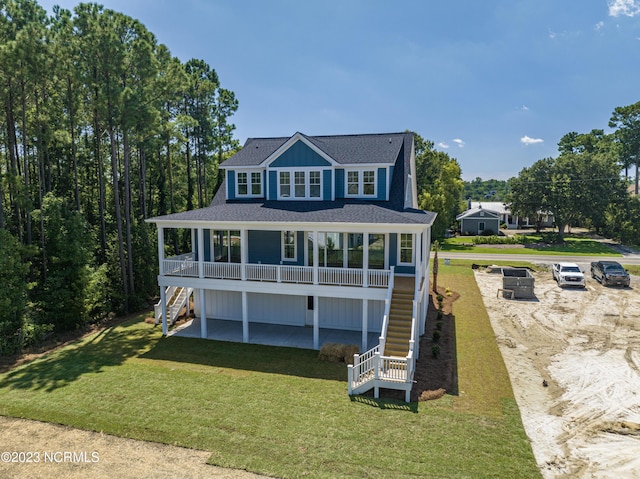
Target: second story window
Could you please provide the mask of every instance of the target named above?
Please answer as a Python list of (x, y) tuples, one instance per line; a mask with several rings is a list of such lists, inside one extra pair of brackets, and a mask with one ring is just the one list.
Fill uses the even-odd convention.
[(237, 172), (237, 176), (236, 185), (237, 183), (236, 193), (238, 197), (258, 197), (262, 196), (262, 173), (258, 171), (252, 172), (243, 172)]
[(291, 195), (291, 187), (290, 172), (280, 172), (279, 177), (279, 196), (282, 198), (289, 198)]
[(299, 200), (310, 199), (322, 199), (322, 173), (318, 170), (294, 170), (292, 171), (280, 171), (278, 175), (279, 180), (278, 189), (278, 195), (279, 199), (295, 199)]
[(313, 198), (320, 198), (321, 194), (320, 177), (320, 171), (309, 171), (309, 196)]
[(376, 170), (353, 170), (351, 171), (347, 171), (346, 180), (346, 197), (374, 197), (376, 194)]

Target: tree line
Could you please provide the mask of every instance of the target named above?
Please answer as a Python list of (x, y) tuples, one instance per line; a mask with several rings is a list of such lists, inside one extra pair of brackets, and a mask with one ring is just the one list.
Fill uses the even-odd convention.
[[(509, 180), (510, 192), (507, 200), (513, 214), (540, 219), (542, 214), (549, 212), (553, 213), (558, 233), (558, 240), (563, 241), (566, 226), (585, 226), (595, 231), (629, 244), (637, 244), (640, 237), (640, 197), (638, 193), (640, 161), (640, 102), (631, 105), (614, 108), (608, 127), (614, 129), (610, 134), (601, 129), (595, 129), (587, 133), (570, 132), (563, 136), (558, 145), (559, 155), (555, 158), (545, 158), (522, 170), (518, 177)], [(633, 196), (626, 191), (631, 183), (632, 188)]]
[[(200, 58), (182, 63), (137, 20), (94, 3), (80, 3), (72, 11), (55, 7), (51, 16), (34, 0), (0, 0), (0, 285), (0, 354), (11, 354), (51, 333), (77, 328), (87, 322), (100, 320), (110, 314), (135, 310), (156, 293), (157, 255), (156, 235), (144, 218), (208, 206), (220, 182), (217, 165), (240, 146), (233, 136), (235, 126), (229, 121), (239, 106), (234, 93), (222, 87), (216, 71)], [(177, 251), (186, 239), (172, 232), (167, 241)]]

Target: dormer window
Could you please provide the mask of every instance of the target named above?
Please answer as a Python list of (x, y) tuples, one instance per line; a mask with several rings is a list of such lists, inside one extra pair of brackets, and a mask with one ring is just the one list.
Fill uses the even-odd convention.
[(257, 171), (249, 172), (241, 171), (236, 173), (236, 193), (238, 197), (259, 197), (263, 196), (262, 189), (262, 171)]
[(366, 170), (351, 170), (347, 171), (346, 179), (347, 183), (346, 188), (346, 197), (376, 197), (376, 170)]
[(320, 201), (322, 189), (322, 175), (320, 170), (290, 170), (288, 171), (279, 171), (278, 176), (279, 179), (278, 190), (279, 199), (292, 199), (297, 200), (316, 199)]

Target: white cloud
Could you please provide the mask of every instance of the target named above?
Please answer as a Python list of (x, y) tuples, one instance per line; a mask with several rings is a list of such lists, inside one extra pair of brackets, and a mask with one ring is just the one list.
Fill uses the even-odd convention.
[(449, 147), (449, 145), (443, 142), (440, 142), (436, 145), (439, 147), (444, 149), (448, 149)]
[(465, 146), (465, 142), (462, 139), (456, 138), (457, 139), (453, 139), (452, 141), (457, 144), (460, 148), (463, 148)]
[(603, 27), (605, 22), (601, 21), (594, 26), (595, 31), (600, 31)]
[(550, 30), (549, 31), (549, 38), (553, 40), (554, 39), (556, 38), (557, 34), (554, 32)]
[(529, 109), (526, 105), (522, 105), (521, 110), (524, 111), (529, 111)]
[(608, 3), (610, 16), (617, 17), (622, 15), (632, 17), (640, 13), (640, 0), (609, 0)]
[(520, 139), (521, 143), (528, 145), (542, 143), (544, 142), (544, 140), (539, 138), (531, 138), (525, 135), (525, 136)]

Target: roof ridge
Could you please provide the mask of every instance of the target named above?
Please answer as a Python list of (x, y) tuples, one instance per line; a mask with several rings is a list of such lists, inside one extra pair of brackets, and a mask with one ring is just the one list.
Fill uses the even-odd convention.
[(278, 140), (283, 139), (287, 140), (293, 138), (297, 133), (307, 138), (325, 138), (348, 137), (377, 136), (396, 135), (402, 135), (411, 134), (413, 133), (408, 131), (402, 132), (391, 132), (369, 133), (336, 134), (326, 135), (312, 135), (306, 134), (300, 131), (296, 131), (295, 133), (289, 136), (258, 137), (247, 137), (247, 141), (252, 140)]

